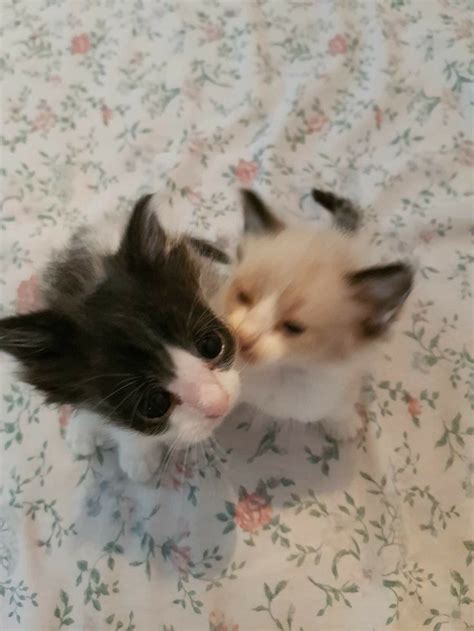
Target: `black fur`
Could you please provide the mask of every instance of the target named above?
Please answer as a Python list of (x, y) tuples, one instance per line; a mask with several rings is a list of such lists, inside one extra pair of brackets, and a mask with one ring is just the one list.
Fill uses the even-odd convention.
[(312, 193), (313, 199), (332, 214), (336, 225), (339, 229), (349, 232), (356, 232), (360, 226), (361, 220), (361, 212), (351, 201), (337, 196), (331, 192), (316, 189), (312, 189)]
[(244, 215), (244, 231), (257, 234), (268, 232), (278, 232), (285, 228), (285, 224), (273, 215), (261, 198), (254, 192), (249, 190), (243, 189), (241, 193), (243, 203)]
[[(244, 216), (244, 231), (248, 233), (260, 234), (267, 233), (277, 233), (285, 228), (285, 223), (274, 215), (264, 202), (255, 192), (248, 190), (242, 190), (241, 193), (243, 202)], [(312, 192), (313, 199), (330, 212), (333, 218), (335, 226), (345, 232), (356, 232), (360, 226), (362, 215), (361, 211), (351, 201), (337, 196), (330, 192), (313, 189)]]
[(223, 323), (216, 318), (201, 295), (199, 283), (199, 260), (188, 238), (169, 242), (154, 213), (148, 210), (149, 196), (139, 200), (133, 211), (118, 251), (113, 255), (101, 256), (88, 248), (86, 239), (79, 235), (64, 254), (50, 266), (48, 276), (49, 288), (45, 293), (47, 307), (40, 312), (0, 319), (0, 348), (16, 357), (22, 364), (25, 380), (43, 392), (49, 402), (87, 407), (99, 412), (112, 422), (149, 434), (166, 431), (166, 422), (152, 424), (140, 412), (141, 404), (155, 388), (165, 389), (176, 372), (167, 348), (171, 345), (199, 355), (195, 345), (209, 331), (218, 332), (224, 342), (224, 349), (216, 366), (224, 367), (232, 362), (235, 350), (233, 337)]
[(196, 238), (189, 238), (189, 242), (196, 250), (201, 256), (222, 264), (230, 264), (230, 259), (228, 255), (214, 245), (204, 240)]

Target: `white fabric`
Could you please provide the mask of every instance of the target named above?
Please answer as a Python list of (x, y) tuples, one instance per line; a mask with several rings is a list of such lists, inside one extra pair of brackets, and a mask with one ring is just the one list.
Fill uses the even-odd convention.
[(98, 452), (97, 457), (74, 462), (62, 438), (69, 411), (52, 409), (12, 375), (8, 357), (2, 363), (0, 555), (1, 628), (35, 631), (61, 628), (198, 631), (373, 629), (465, 629), (474, 623), (471, 604), (473, 460), (472, 257), (472, 15), (465, 0), (351, 0), (336, 2), (169, 2), (102, 0), (2, 2), (2, 203), (2, 314), (37, 307), (37, 273), (55, 245), (75, 226), (127, 209), (145, 191), (159, 191), (164, 213), (181, 226), (231, 245), (242, 225), (235, 192), (239, 186), (254, 187), (290, 218), (317, 219), (319, 211), (308, 193), (318, 185), (358, 201), (366, 211), (364, 228), (380, 258), (414, 257), (418, 265), (416, 288), (390, 343), (371, 372), (366, 437), (345, 448), (327, 441), (314, 429), (257, 418), (250, 408), (240, 409), (219, 432), (220, 447), (213, 455), (197, 450), (171, 460), (163, 489), (135, 486), (117, 477), (113, 452)]

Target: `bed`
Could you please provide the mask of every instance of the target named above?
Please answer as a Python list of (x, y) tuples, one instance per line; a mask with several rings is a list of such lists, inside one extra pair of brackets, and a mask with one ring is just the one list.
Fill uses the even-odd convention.
[(73, 460), (63, 438), (71, 410), (44, 406), (41, 397), (16, 379), (10, 359), (1, 357), (0, 628), (4, 630), (101, 629), (115, 631), (209, 631), (450, 630), (472, 628), (474, 370), (472, 337), (472, 169), (474, 162), (472, 135), (472, 15), (465, 0), (185, 2), (134, 0), (37, 0), (2, 3), (2, 88), (1, 313), (26, 312), (40, 306), (38, 272), (56, 244), (76, 226), (126, 210), (143, 192), (158, 191), (165, 212), (193, 232), (232, 248), (242, 230), (237, 188), (255, 188), (290, 220), (326, 221), (309, 194), (313, 185), (333, 190), (356, 201), (364, 210), (364, 229), (379, 260), (410, 259), (416, 263), (416, 286), (403, 315), (371, 371), (366, 387), (367, 404), (356, 409), (368, 431), (351, 445), (337, 444), (316, 429), (264, 418), (249, 407), (239, 407), (219, 431), (216, 444), (173, 457), (160, 487), (134, 485), (118, 474), (114, 450), (98, 449), (94, 457)]

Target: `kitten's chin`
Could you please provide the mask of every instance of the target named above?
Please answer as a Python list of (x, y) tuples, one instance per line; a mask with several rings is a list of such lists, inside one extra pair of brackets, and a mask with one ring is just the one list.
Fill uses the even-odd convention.
[(190, 407), (188, 410), (182, 410), (173, 420), (172, 430), (167, 437), (168, 441), (172, 443), (175, 441), (178, 446), (188, 446), (203, 442), (209, 439), (225, 418), (225, 416), (215, 417), (207, 417), (198, 413)]

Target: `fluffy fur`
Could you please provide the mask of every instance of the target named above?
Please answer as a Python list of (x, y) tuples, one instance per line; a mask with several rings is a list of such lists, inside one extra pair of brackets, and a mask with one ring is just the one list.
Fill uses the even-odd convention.
[(160, 223), (150, 195), (139, 200), (126, 223), (80, 230), (50, 264), (44, 276), (44, 309), (35, 313), (0, 320), (0, 349), (10, 353), (21, 362), (23, 379), (40, 390), (50, 403), (71, 404), (78, 410), (69, 427), (68, 441), (76, 453), (86, 455), (94, 452), (96, 443), (111, 439), (118, 444), (120, 465), (132, 477), (140, 481), (148, 478), (159, 465), (157, 443), (185, 445), (207, 439), (235, 403), (239, 387), (239, 376), (233, 367), (235, 348), (233, 336), (209, 306), (209, 288), (216, 285), (209, 258), (223, 263), (227, 257), (210, 244), (184, 236), (179, 237), (165, 232)]
[(337, 436), (354, 434), (348, 423), (354, 416), (354, 403), (358, 393), (362, 371), (368, 367), (375, 344), (390, 328), (412, 287), (413, 274), (411, 268), (403, 263), (364, 268), (364, 259), (353, 234), (359, 223), (360, 216), (354, 205), (329, 193), (314, 190), (313, 197), (333, 214), (336, 227), (322, 231), (314, 231), (307, 226), (285, 226), (254, 193), (244, 192), (245, 226), (250, 233), (241, 247), (241, 259), (224, 289), (223, 306), (227, 322), (236, 333), (240, 357), (245, 366), (242, 375), (242, 399), (255, 405), (273, 416), (309, 422), (324, 419), (331, 420), (331, 432)]

